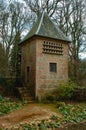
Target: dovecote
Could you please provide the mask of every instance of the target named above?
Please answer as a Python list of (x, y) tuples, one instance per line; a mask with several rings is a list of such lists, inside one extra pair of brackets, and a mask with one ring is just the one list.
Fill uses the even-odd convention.
[(63, 47), (61, 43), (57, 43), (48, 41), (44, 41), (43, 44), (43, 53), (50, 54), (59, 55), (63, 55)]

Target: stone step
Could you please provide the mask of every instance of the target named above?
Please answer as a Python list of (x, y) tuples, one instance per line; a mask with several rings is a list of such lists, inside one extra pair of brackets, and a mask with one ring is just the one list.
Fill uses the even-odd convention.
[(19, 90), (20, 93), (22, 94), (26, 93), (30, 94), (31, 93), (27, 90), (21, 90), (23, 91)]
[(21, 92), (27, 92), (28, 91), (29, 93), (29, 89), (27, 88), (19, 88), (17, 89)]
[(33, 101), (32, 97), (24, 97), (21, 99), (25, 99), (29, 101)]
[(19, 87), (18, 89), (21, 99), (26, 100), (29, 102), (33, 102), (33, 99), (28, 88), (23, 87)]
[(29, 94), (25, 94), (21, 96), (24, 97), (28, 97), (32, 99), (32, 96), (28, 95)]

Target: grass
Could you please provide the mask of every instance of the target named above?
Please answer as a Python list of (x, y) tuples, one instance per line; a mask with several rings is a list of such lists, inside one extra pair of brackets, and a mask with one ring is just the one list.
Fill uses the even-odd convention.
[(49, 104), (37, 103), (36, 104), (37, 106), (41, 106), (42, 108), (49, 109), (52, 111), (57, 113), (60, 114), (59, 110), (56, 108), (56, 104), (49, 103)]

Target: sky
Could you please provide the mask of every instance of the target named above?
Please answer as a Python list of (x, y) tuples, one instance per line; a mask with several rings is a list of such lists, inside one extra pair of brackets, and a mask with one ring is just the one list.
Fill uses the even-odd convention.
[(79, 54), (79, 55), (81, 59), (82, 59), (86, 58), (86, 52), (82, 53)]

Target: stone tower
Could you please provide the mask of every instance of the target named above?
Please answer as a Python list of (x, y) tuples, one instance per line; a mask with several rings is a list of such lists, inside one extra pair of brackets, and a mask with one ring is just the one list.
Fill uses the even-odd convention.
[(68, 43), (70, 42), (68, 39), (62, 32), (58, 27), (57, 24), (56, 26), (44, 11), (40, 17), (39, 17), (37, 21), (34, 25), (31, 30), (20, 44), (21, 48), (22, 55), (21, 56), (21, 74), (26, 83), (29, 83), (29, 88), (32, 94), (32, 96), (40, 98), (44, 96), (47, 92), (53, 91), (58, 85), (58, 81), (67, 81), (68, 79)]

